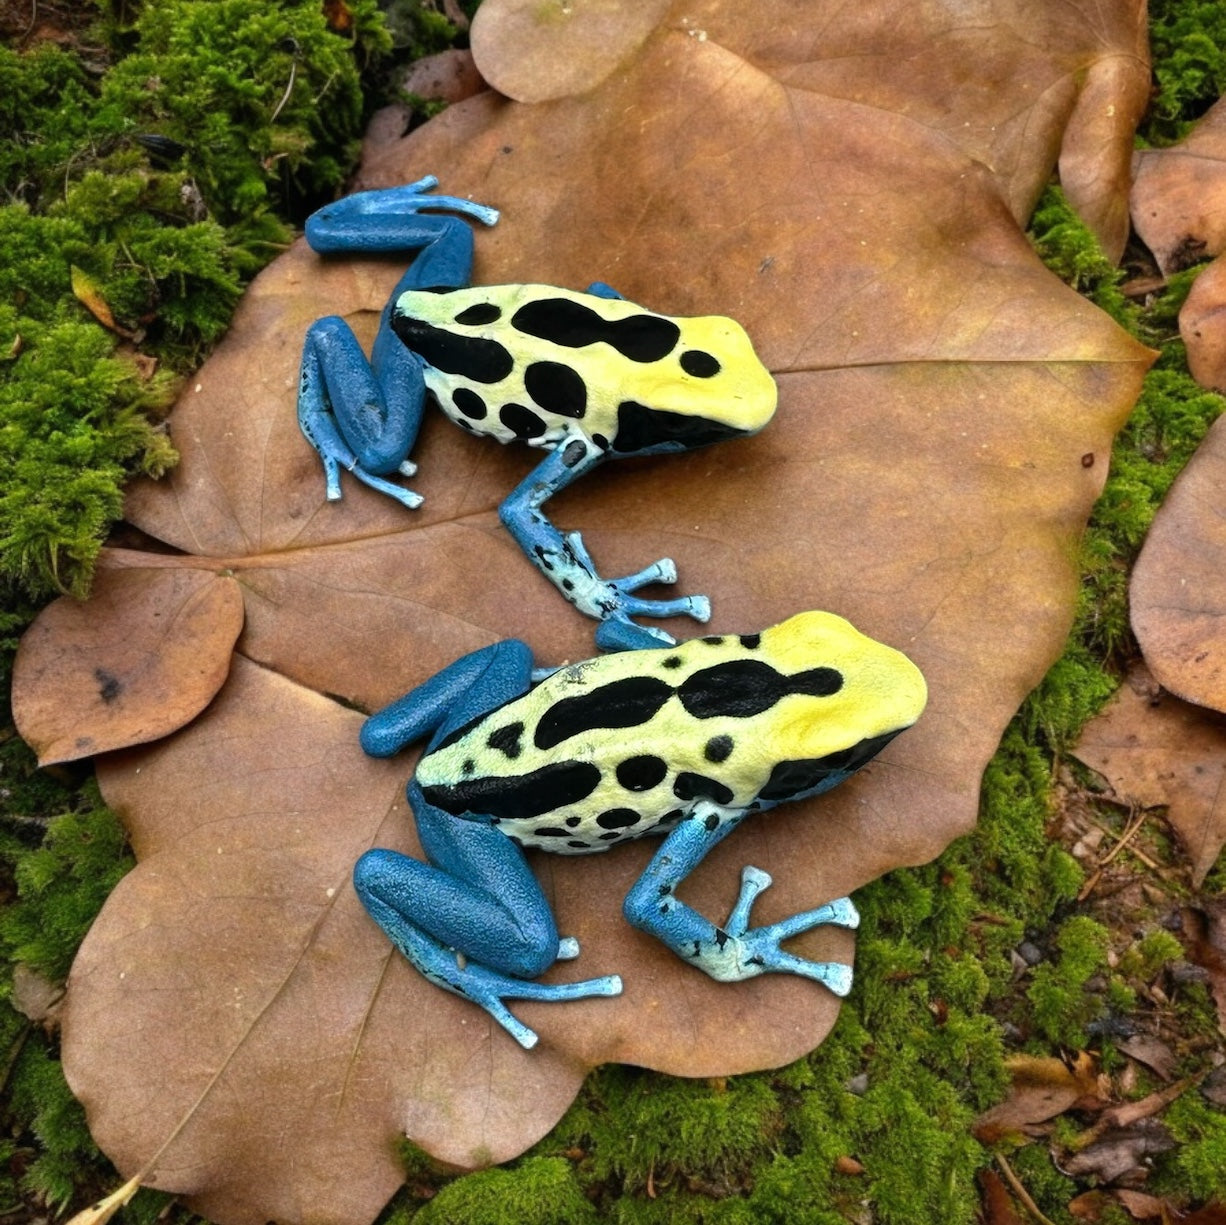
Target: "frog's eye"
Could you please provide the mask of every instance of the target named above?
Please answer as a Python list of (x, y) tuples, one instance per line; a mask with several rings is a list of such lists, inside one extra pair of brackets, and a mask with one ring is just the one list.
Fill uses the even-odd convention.
[(701, 349), (691, 349), (682, 354), (680, 358), (680, 365), (685, 372), (695, 377), (702, 378), (709, 378), (719, 373), (721, 369), (720, 362), (711, 354)]
[(496, 322), (503, 315), (500, 307), (493, 303), (478, 303), (468, 307), (455, 316), (454, 322), (463, 325), (483, 325)]

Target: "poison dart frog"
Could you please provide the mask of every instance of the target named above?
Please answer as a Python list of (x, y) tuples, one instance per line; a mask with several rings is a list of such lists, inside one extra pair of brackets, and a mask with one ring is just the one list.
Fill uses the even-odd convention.
[(466, 655), (363, 723), (360, 743), (372, 756), (390, 756), (422, 736), (431, 735), (407, 792), (428, 864), (388, 849), (370, 850), (355, 864), (354, 886), (365, 907), (398, 948), (429, 980), (484, 1007), (525, 1048), (536, 1044), (536, 1034), (509, 1012), (504, 999), (563, 1000), (622, 992), (617, 975), (553, 986), (530, 981), (559, 959), (578, 956), (576, 940), (562, 937), (521, 846), (572, 855), (599, 852), (650, 833), (665, 840), (624, 900), (624, 917), (716, 980), (737, 981), (772, 971), (807, 976), (843, 996), (853, 977), (849, 965), (808, 961), (779, 947), (791, 936), (826, 923), (853, 929), (859, 920), (850, 898), (842, 898), (767, 926), (750, 927), (750, 908), (772, 878), (753, 866), (744, 867), (739, 897), (724, 924), (716, 925), (676, 897), (676, 889), (707, 853), (749, 815), (828, 790), (853, 774), (920, 715), (927, 699), (924, 678), (907, 656), (860, 633), (834, 613), (804, 612), (760, 633), (701, 637), (676, 646), (631, 650), (560, 667), (533, 684), (532, 654), (519, 640), (506, 640)]
[(408, 457), (417, 436), (427, 391), (451, 420), (470, 433), (540, 447), (549, 453), (501, 503), (500, 518), (524, 552), (575, 607), (600, 621), (596, 642), (606, 650), (672, 642), (670, 635), (632, 622), (633, 615), (710, 617), (709, 602), (701, 596), (649, 601), (632, 594), (647, 584), (675, 582), (676, 566), (665, 557), (632, 576), (602, 579), (577, 532), (562, 535), (541, 509), (549, 498), (606, 459), (677, 452), (759, 431), (776, 408), (777, 388), (739, 323), (724, 317), (673, 318), (639, 307), (600, 282), (581, 292), (541, 285), (468, 286), (473, 258), (473, 231), (463, 217), (494, 225), (498, 212), (467, 200), (429, 194), (438, 182), (431, 176), (402, 187), (354, 194), (315, 213), (306, 221), (306, 239), (317, 252), (418, 252), (388, 299), (369, 360), (348, 325), (336, 315), (317, 320), (305, 336), (297, 414), (302, 431), (323, 460), (328, 500), (341, 497), (340, 469), (413, 509), (422, 497), (385, 477), (417, 470)]

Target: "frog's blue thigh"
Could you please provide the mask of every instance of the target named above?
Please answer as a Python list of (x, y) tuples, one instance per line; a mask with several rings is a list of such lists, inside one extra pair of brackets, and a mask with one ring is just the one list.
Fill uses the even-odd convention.
[[(414, 936), (423, 931), (448, 950), (457, 950), (484, 967), (519, 978), (536, 978), (558, 958), (559, 937), (551, 911), (519, 848), (492, 827), (461, 821), (430, 806), (413, 785), (409, 793), (422, 839), (438, 848), (446, 841), (446, 865), (432, 866), (390, 850), (373, 850), (362, 857), (354, 869), (355, 886), (364, 904), (398, 947), (426, 974), (433, 968), (430, 946), (423, 952)], [(457, 838), (438, 833), (445, 826), (464, 826)], [(441, 954), (455, 965), (453, 952)]]
[(418, 432), (425, 399), (425, 388), (420, 363), (391, 333), (389, 342), (381, 332), (369, 361), (348, 324), (336, 315), (318, 320), (309, 328), (304, 345), (298, 401), (299, 426), (324, 461), (330, 499), (339, 496), (339, 469), (351, 470), (362, 479), (395, 473), (404, 464)]
[[(392, 928), (404, 920), (482, 965), (518, 977), (535, 977), (549, 967), (558, 956), (559, 938), (551, 910), (520, 849), (495, 828), (480, 821), (457, 818), (427, 802), (415, 780), (406, 788), (420, 840), (430, 865), (387, 851), (371, 851), (355, 867), (355, 883), (365, 903), (380, 902), (378, 919), (399, 946), (402, 942)], [(431, 747), (458, 728), (523, 693), (529, 687), (533, 660), (529, 648), (519, 640), (506, 640), (468, 655), (409, 696), (412, 710), (397, 702), (376, 717), (396, 727), (435, 726)], [(391, 735), (392, 743), (405, 743), (397, 731)]]

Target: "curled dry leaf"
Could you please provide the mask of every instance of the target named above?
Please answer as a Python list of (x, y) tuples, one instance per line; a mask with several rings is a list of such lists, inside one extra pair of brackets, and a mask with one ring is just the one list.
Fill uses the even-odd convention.
[(1140, 150), (1134, 156), (1134, 179), (1130, 201), (1134, 227), (1166, 275), (1178, 271), (1226, 250), (1226, 101), (1217, 102), (1196, 125), (1184, 140), (1169, 148)]
[(991, 1144), (1011, 1132), (1024, 1132), (1027, 1128), (1060, 1115), (1080, 1099), (1097, 1092), (1097, 1075), (1093, 1057), (1087, 1052), (1080, 1052), (1071, 1065), (1060, 1059), (1052, 1057), (1017, 1056), (1007, 1061), (1012, 1083), (1008, 1097), (981, 1115), (975, 1122), (973, 1134), (985, 1144)]
[(25, 636), (14, 670), (13, 714), (20, 734), (35, 748), (43, 765), (155, 740), (176, 730), (200, 712), (224, 683), (232, 650), (243, 624), (243, 599), (236, 581), (214, 568), (190, 568), (172, 563), (160, 569), (155, 556), (106, 552), (87, 603), (62, 598), (49, 607)]
[(1226, 261), (1220, 258), (1215, 260), (1197, 276), (1179, 314), (1180, 331), (1186, 347), (1189, 370), (1195, 380), (1202, 386), (1226, 394)]
[(1156, 514), (1130, 580), (1131, 623), (1151, 672), (1160, 684), (1181, 699), (1226, 712), (1226, 416), (1215, 422)]
[[(500, 207), (503, 221), (478, 237), (476, 279), (585, 285), (598, 278), (668, 314), (729, 313), (742, 320), (780, 385), (780, 412), (760, 436), (690, 454), (613, 464), (556, 499), (555, 521), (579, 529), (606, 573), (628, 573), (661, 554), (678, 558), (683, 589), (712, 595), (715, 631), (758, 629), (806, 607), (831, 608), (916, 658), (930, 683), (924, 720), (844, 789), (745, 825), (696, 871), (686, 893), (710, 914), (731, 904), (740, 865), (755, 862), (777, 880), (758, 905), (763, 923), (849, 891), (894, 866), (928, 860), (975, 820), (979, 778), (1006, 722), (1061, 648), (1074, 612), (1076, 543), (1151, 355), (1040, 266), (1019, 228), (1078, 112), (1078, 90), (1113, 60), (1139, 62), (1140, 4), (996, 6), (970, 28), (959, 5), (878, 4), (827, 11), (771, 0), (764, 4), (677, 4), (600, 87), (563, 101), (520, 106), (487, 92), (452, 108), (405, 140), (369, 148), (360, 186), (396, 184), (436, 170), (447, 189)], [(129, 1172), (161, 1153), (149, 1177), (218, 1221), (369, 1221), (401, 1179), (390, 1141), (399, 1132), (457, 1166), (502, 1161), (552, 1126), (590, 1065), (614, 1059), (699, 1076), (779, 1064), (810, 1050), (833, 1024), (838, 1002), (814, 984), (779, 976), (715, 985), (621, 922), (620, 900), (653, 848), (641, 845), (590, 859), (535, 860), (561, 925), (585, 950), (559, 977), (621, 972), (623, 997), (518, 1009), (543, 1040), (527, 1055), (482, 1013), (436, 990), (393, 955), (352, 896), (350, 865), (368, 845), (415, 847), (401, 789), (413, 761), (370, 762), (357, 749), (354, 711), (387, 702), (464, 652), (509, 634), (525, 638), (544, 664), (591, 655), (592, 628), (540, 581), (499, 526), (497, 504), (535, 461), (521, 449), (497, 449), (429, 416), (415, 452), (424, 507), (412, 513), (349, 481), (339, 505), (325, 504), (320, 466), (293, 421), (299, 350), (305, 326), (325, 309), (348, 317), (366, 339), (400, 266), (385, 260), (322, 260), (298, 245), (257, 279), (225, 340), (171, 416), (181, 463), (169, 480), (132, 489), (128, 517), (177, 552), (113, 559), (148, 582), (180, 569), (238, 585), (246, 617), (228, 682), (201, 715), (166, 740), (114, 754), (100, 766), (103, 789), (130, 827), (139, 860), (96, 922), (71, 976), (64, 1020), (64, 1066), (104, 1150)], [(1103, 144), (1106, 182), (1149, 85), (1144, 68), (1115, 80), (1115, 134)], [(818, 931), (795, 942), (802, 955), (849, 958), (848, 934)], [(129, 616), (102, 615), (113, 645), (133, 633)]]
[[(1136, 231), (1150, 249), (1163, 273), (1170, 274), (1226, 251), (1226, 101), (1220, 101), (1199, 121), (1185, 140), (1170, 148), (1141, 150), (1135, 154), (1131, 209)], [(1217, 260), (1198, 276), (1179, 315), (1180, 333), (1186, 344), (1190, 372), (1199, 383), (1213, 390), (1226, 391), (1226, 268)]]
[(1175, 1141), (1159, 1120), (1145, 1117), (1125, 1129), (1110, 1132), (1101, 1139), (1062, 1162), (1063, 1173), (1076, 1178), (1094, 1177), (1100, 1186), (1123, 1180), (1134, 1186), (1145, 1181), (1149, 1173), (1149, 1158), (1175, 1148)]
[(1073, 755), (1105, 777), (1119, 797), (1144, 808), (1167, 806), (1167, 819), (1180, 838), (1188, 856), (1194, 885), (1199, 886), (1226, 841), (1226, 719), (1158, 691), (1144, 665), (1137, 665), (1108, 707), (1085, 727)]

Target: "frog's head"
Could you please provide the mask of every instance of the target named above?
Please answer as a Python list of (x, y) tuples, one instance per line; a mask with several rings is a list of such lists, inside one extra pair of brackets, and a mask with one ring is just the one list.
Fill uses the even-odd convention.
[(773, 711), (773, 755), (779, 763), (762, 799), (792, 798), (828, 789), (864, 765), (895, 736), (917, 721), (927, 702), (927, 687), (919, 668), (901, 652), (864, 635), (843, 618), (828, 612), (803, 612), (761, 634), (761, 649), (776, 668), (790, 679), (789, 694)]
[(732, 319), (720, 316), (671, 319), (677, 327), (676, 341), (666, 354), (641, 368), (639, 375), (642, 402), (654, 412), (676, 415), (704, 423), (727, 435), (749, 435), (757, 432), (769, 422), (777, 405), (777, 389), (773, 378), (758, 357), (744, 328)]

